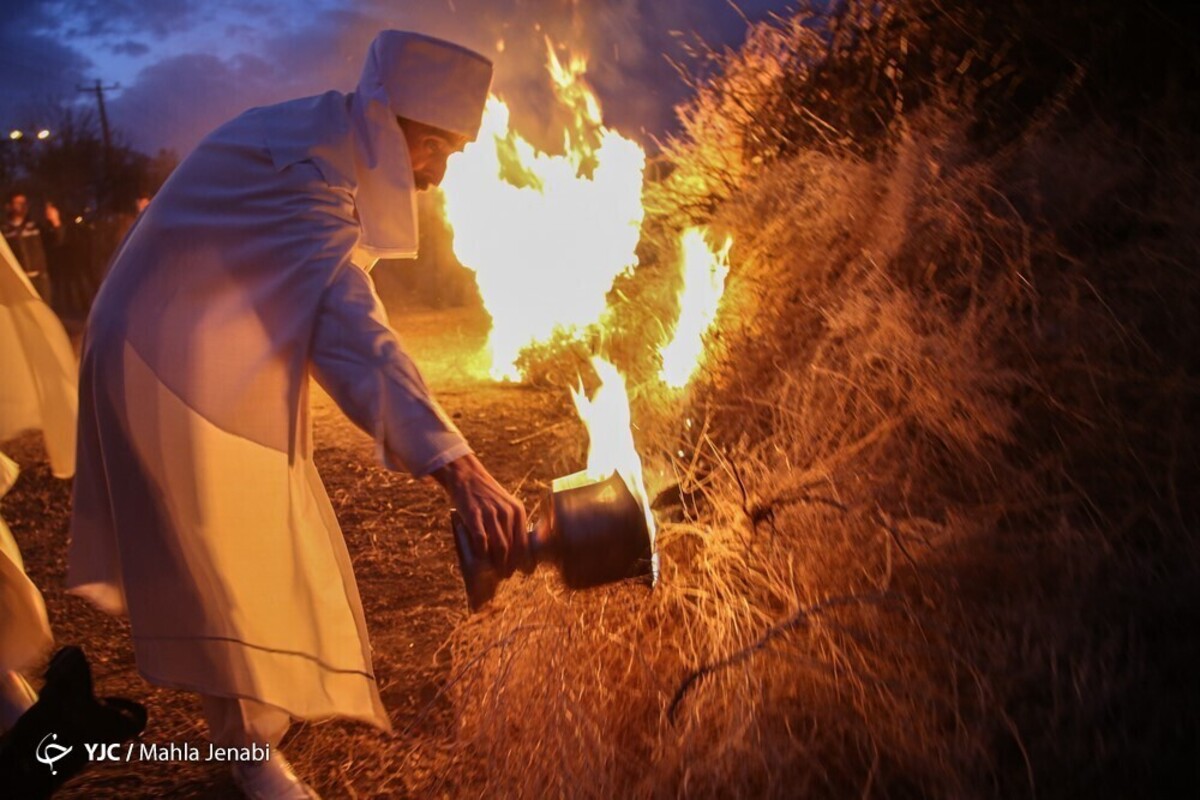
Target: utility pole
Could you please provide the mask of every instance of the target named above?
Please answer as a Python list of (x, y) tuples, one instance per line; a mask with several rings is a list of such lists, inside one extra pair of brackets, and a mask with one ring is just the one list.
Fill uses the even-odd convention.
[(77, 91), (94, 93), (98, 106), (103, 138), (103, 170), (102, 179), (97, 194), (97, 210), (99, 211), (104, 204), (111, 175), (111, 136), (104, 98), (104, 91), (113, 91), (120, 88), (119, 84), (104, 86), (100, 80), (96, 79), (93, 86), (77, 86)]

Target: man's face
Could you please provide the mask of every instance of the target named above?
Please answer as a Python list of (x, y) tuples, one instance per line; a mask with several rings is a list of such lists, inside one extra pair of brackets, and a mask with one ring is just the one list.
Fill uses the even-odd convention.
[(426, 126), (402, 120), (401, 127), (405, 135), (417, 189), (423, 191), (440, 184), (444, 177), (449, 156), (462, 151), (467, 142), (465, 138)]
[(11, 197), (6, 205), (6, 211), (9, 217), (15, 219), (24, 219), (28, 212), (28, 201), (26, 196), (18, 194)]

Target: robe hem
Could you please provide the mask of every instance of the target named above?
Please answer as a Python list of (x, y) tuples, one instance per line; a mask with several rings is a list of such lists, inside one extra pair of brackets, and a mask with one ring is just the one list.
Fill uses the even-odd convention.
[(121, 586), (117, 583), (108, 581), (90, 581), (79, 583), (73, 583), (68, 580), (67, 594), (81, 598), (92, 604), (96, 608), (110, 616), (128, 618), (129, 614)]
[(154, 675), (139, 666), (136, 671), (149, 683), (166, 688), (214, 697), (250, 700), (279, 710), (289, 715), (293, 720), (310, 722), (331, 719), (347, 719), (366, 723), (386, 733), (395, 732), (390, 718), (383, 714), (371, 717), (352, 713), (336, 713), (312, 715), (300, 714), (277, 703), (270, 702), (248, 694), (241, 694), (234, 692), (216, 691), (186, 682), (168, 680)]

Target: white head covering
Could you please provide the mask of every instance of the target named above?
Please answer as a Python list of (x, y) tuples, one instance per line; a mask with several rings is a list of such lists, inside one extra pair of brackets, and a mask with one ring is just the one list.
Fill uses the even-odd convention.
[(479, 54), (455, 44), (419, 34), (399, 31), (382, 31), (373, 41), (352, 104), (355, 129), (358, 188), (356, 203), (363, 232), (359, 247), (372, 258), (414, 258), (417, 251), (417, 210), (414, 177), (405, 139), (395, 117), (400, 116), (474, 139), (477, 134), (492, 76), (492, 63)]

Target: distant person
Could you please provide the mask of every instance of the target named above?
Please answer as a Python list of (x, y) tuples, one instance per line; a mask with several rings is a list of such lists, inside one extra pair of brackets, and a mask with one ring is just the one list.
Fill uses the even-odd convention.
[(210, 134), (177, 168), (137, 221), (108, 272), (88, 319), (81, 373), (80, 439), (67, 573), (70, 589), (112, 613), (129, 613), (138, 669), (151, 683), (198, 692), (213, 742), (222, 747), (271, 746), (269, 761), (233, 764), (234, 780), (251, 797), (315, 797), (276, 748), (293, 719), (353, 718), (390, 730), (374, 672), (364, 617), (346, 545), (313, 461), (309, 376), (315, 377), (353, 421), (373, 438), (384, 465), (440, 481), (471, 528), (473, 547), (508, 572), (526, 550), (525, 508), (487, 472), (430, 392), (388, 323), (367, 271), (378, 258), (413, 258), (418, 248), (416, 192), (440, 183), (449, 157), (477, 135), (492, 74), (490, 61), (455, 44), (412, 33), (385, 31), (374, 40), (355, 93), (334, 92), (249, 111)]
[(93, 233), (91, 224), (79, 217), (74, 220), (63, 223), (60, 229), (66, 234), (60, 237), (57, 245), (47, 248), (47, 258), (53, 290), (53, 308), (65, 322), (81, 325), (99, 283), (93, 277), (90, 263)]
[(110, 219), (113, 225), (113, 233), (110, 250), (105, 261), (110, 263), (128, 233), (150, 204), (151, 197), (145, 193), (140, 193), (135, 199), (131, 207), (114, 215)]
[(18, 262), (39, 294), (48, 304), (52, 304), (52, 284), (46, 248), (61, 248), (65, 238), (65, 233), (58, 210), (53, 204), (46, 202), (44, 212), (45, 222), (40, 224), (32, 217), (28, 197), (23, 191), (13, 191), (6, 196), (3, 235)]

